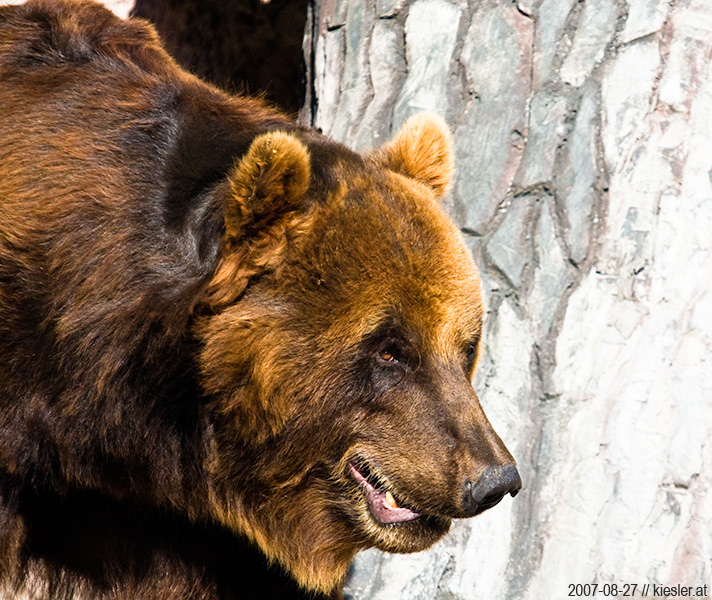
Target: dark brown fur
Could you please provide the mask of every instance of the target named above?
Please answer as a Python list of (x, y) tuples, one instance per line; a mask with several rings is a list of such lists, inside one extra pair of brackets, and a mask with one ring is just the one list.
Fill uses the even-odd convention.
[[(227, 96), (180, 70), (159, 46), (153, 29), (138, 21), (123, 21), (88, 1), (37, 0), (20, 7), (0, 7), (0, 357), (0, 592), (21, 591), (38, 598), (288, 598), (307, 593), (295, 585), (335, 596), (356, 551), (371, 546), (402, 553), (425, 548), (447, 532), (451, 519), (475, 514), (461, 493), (491, 466), (512, 464), (511, 457), (486, 420), (470, 384), (479, 346), (483, 312), (476, 272), (458, 233), (437, 205), (452, 170), (448, 135), (437, 119), (413, 119), (392, 143), (365, 158), (294, 124), (256, 100)], [(379, 525), (348, 467), (362, 463), (406, 505), (424, 515), (406, 523)]]

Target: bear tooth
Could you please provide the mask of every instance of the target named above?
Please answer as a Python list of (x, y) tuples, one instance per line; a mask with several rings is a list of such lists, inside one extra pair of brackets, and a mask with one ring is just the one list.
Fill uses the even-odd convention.
[(385, 496), (385, 500), (388, 505), (392, 508), (398, 508), (398, 505), (393, 495), (390, 491), (386, 491)]

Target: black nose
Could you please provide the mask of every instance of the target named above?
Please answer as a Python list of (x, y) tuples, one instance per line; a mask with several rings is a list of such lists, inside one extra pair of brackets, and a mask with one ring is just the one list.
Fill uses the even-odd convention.
[(520, 490), (522, 486), (521, 478), (515, 465), (511, 464), (504, 466), (489, 467), (476, 483), (468, 479), (465, 483), (464, 489), (463, 506), (469, 517), (478, 514), (496, 505), (507, 493), (514, 497)]

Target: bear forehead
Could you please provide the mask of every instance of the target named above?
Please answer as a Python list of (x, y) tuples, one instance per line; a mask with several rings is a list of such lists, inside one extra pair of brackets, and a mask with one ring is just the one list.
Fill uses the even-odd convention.
[(377, 329), (384, 320), (394, 317), (439, 354), (449, 354), (464, 341), (475, 338), (481, 329), (483, 310), (479, 278), (471, 257), (459, 232), (444, 213), (430, 190), (421, 184), (398, 174), (366, 165), (357, 171), (339, 174), (340, 185), (318, 212), (298, 258), (303, 280), (288, 283), (295, 294), (303, 296), (312, 310), (322, 311), (340, 336), (346, 335), (356, 340)]

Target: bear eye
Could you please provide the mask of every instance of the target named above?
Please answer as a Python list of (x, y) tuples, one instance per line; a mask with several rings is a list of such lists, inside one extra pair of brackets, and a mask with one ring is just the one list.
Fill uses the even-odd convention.
[(397, 357), (397, 353), (394, 348), (389, 347), (382, 350), (378, 353), (380, 360), (386, 363), (390, 363), (392, 364), (400, 362)]
[(477, 358), (478, 352), (478, 339), (465, 345), (464, 349), (465, 357), (466, 369), (471, 371)]

